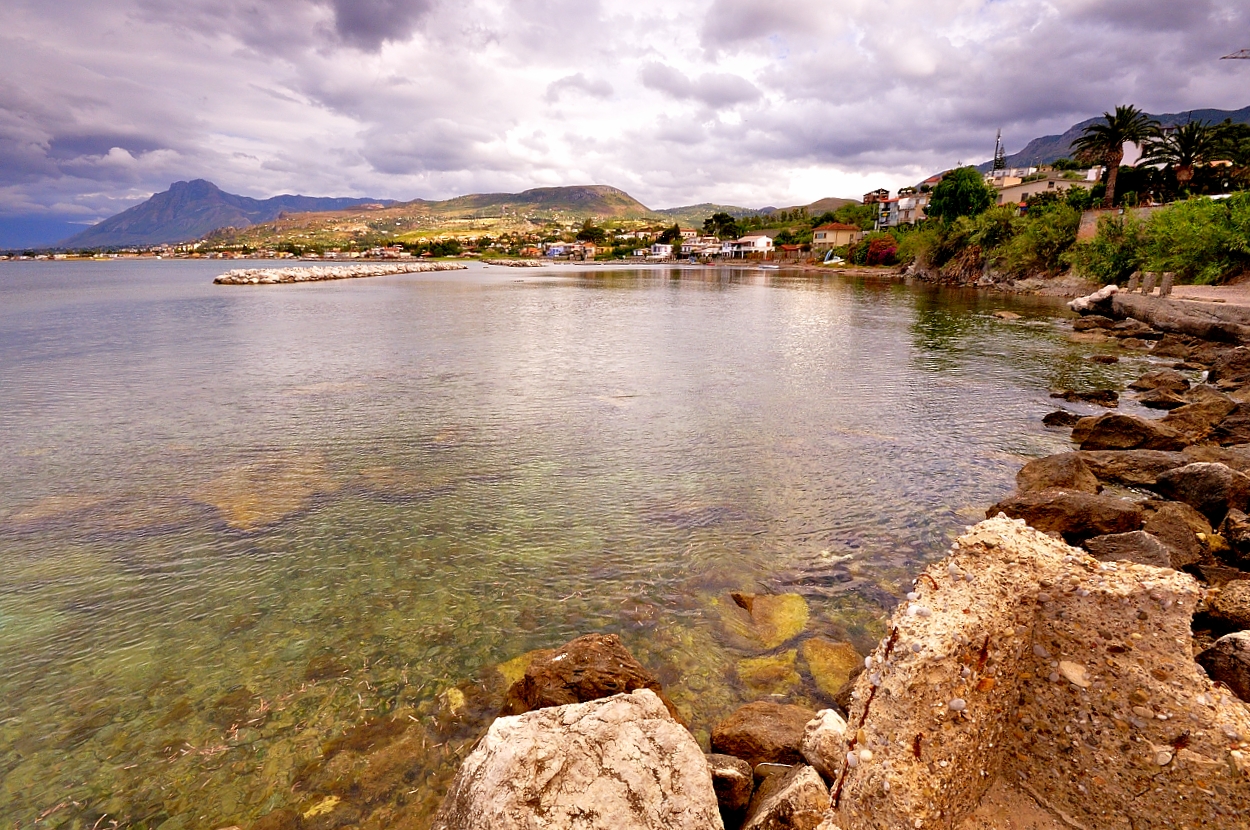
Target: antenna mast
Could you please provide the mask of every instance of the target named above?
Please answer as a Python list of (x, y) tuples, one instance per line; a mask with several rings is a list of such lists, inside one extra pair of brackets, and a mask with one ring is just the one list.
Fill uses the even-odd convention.
[(1005, 147), (1002, 145), (1001, 128), (997, 131), (996, 140), (996, 145), (994, 154), (993, 167), (994, 170), (1002, 170), (1006, 168), (1006, 158)]

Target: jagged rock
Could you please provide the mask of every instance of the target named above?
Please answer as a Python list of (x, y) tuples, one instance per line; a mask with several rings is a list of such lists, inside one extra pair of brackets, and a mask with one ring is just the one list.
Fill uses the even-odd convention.
[(1189, 463), (1198, 462), (1215, 462), (1222, 463), (1239, 472), (1250, 475), (1250, 448), (1244, 445), (1238, 446), (1229, 446), (1195, 445), (1186, 448), (1183, 452)]
[(1151, 344), (1148, 339), (1137, 337), (1124, 337), (1119, 340), (1120, 348), (1142, 351), (1147, 351), (1151, 348)]
[(1188, 379), (1178, 371), (1164, 368), (1152, 370), (1146, 372), (1128, 385), (1128, 388), (1139, 391), (1144, 391), (1161, 389), (1179, 393), (1188, 390), (1190, 386)]
[(662, 701), (649, 688), (586, 703), (546, 708), (513, 717), (499, 717), (462, 763), (433, 822), (434, 830), (532, 830), (536, 827), (579, 828), (586, 830), (654, 830), (660, 828), (707, 830), (723, 827), (707, 762), (692, 735), (669, 715)]
[(723, 754), (712, 753), (706, 756), (714, 789), (722, 818), (726, 827), (738, 827), (744, 817), (754, 789), (754, 778), (751, 766), (741, 759)]
[(757, 701), (742, 706), (715, 726), (711, 735), (711, 746), (714, 751), (743, 759), (753, 767), (761, 763), (797, 764), (802, 760), (801, 751), (802, 739), (806, 725), (816, 714), (813, 710), (800, 706), (763, 701)]
[(1076, 424), (1082, 417), (1066, 410), (1056, 410), (1044, 416), (1042, 420), (1043, 424), (1047, 426), (1070, 427)]
[(988, 510), (986, 516), (993, 516), (1001, 512), (1012, 518), (1024, 519), (1029, 525), (1040, 531), (1058, 533), (1071, 543), (1078, 543), (1091, 537), (1132, 531), (1142, 528), (1143, 516), (1140, 506), (1119, 498), (1072, 491), (1052, 489), (1013, 494)]
[(791, 593), (776, 595), (733, 593), (729, 597), (720, 599), (717, 606), (727, 631), (744, 645), (755, 644), (767, 649), (772, 649), (792, 639), (806, 629), (810, 611), (807, 602), (800, 594)]
[(1219, 385), (1233, 385), (1238, 386), (1250, 383), (1250, 348), (1244, 347), (1238, 347), (1224, 352), (1214, 359), (1208, 374), (1207, 382)]
[(815, 830), (821, 823), (829, 803), (829, 791), (815, 769), (805, 765), (797, 765), (785, 774), (770, 777), (765, 780), (752, 798), (743, 830)]
[(833, 709), (825, 709), (820, 711), (805, 727), (801, 748), (802, 757), (827, 780), (833, 782), (844, 761), (844, 743), (847, 726), (846, 721)]
[(1107, 365), (1118, 363), (1120, 359), (1118, 356), (1105, 354), (1094, 354), (1087, 357), (1090, 362)]
[(1225, 397), (1218, 397), (1204, 400), (1171, 410), (1159, 423), (1163, 427), (1174, 430), (1182, 435), (1187, 445), (1197, 443), (1207, 438), (1237, 405)]
[(1087, 539), (1083, 546), (1093, 557), (1103, 561), (1114, 561), (1125, 560), (1141, 564), (1164, 568), (1172, 567), (1173, 550), (1156, 537), (1144, 531), (1134, 531), (1127, 533), (1106, 535)]
[(1085, 402), (1109, 408), (1118, 407), (1119, 394), (1114, 390), (1105, 389), (1085, 391), (1079, 391), (1068, 389), (1062, 389), (1051, 393), (1049, 397), (1072, 402)]
[(1195, 460), (1182, 453), (1153, 450), (1126, 450), (1122, 451), (1081, 451), (1079, 456), (1096, 478), (1103, 482), (1123, 484), (1131, 486), (1153, 485), (1160, 474)]
[(1250, 710), (1228, 692), (1214, 686), (1190, 657), (1190, 619), (1202, 591), (1190, 575), (1129, 563), (1100, 563), (1061, 543), (1002, 517), (981, 523), (957, 540), (954, 555), (930, 568), (917, 585), (919, 614), (899, 608), (887, 628), (891, 633), (872, 654), (873, 666), (859, 679), (844, 746), (857, 763), (843, 762), (844, 781), (825, 826), (849, 830), (960, 827), (996, 780), (1026, 787), (1035, 800), (1068, 826), (1173, 830), (1180, 827), (1236, 828), (1250, 799), (1244, 754), (1250, 745)]
[(1187, 391), (1183, 393), (1184, 399), (1190, 403), (1200, 403), (1214, 400), (1229, 401), (1233, 400), (1230, 395), (1224, 393), (1211, 384), (1204, 383), (1200, 383), (1193, 386)]
[(1197, 462), (1170, 470), (1160, 475), (1154, 487), (1157, 492), (1169, 498), (1192, 506), (1206, 517), (1213, 527), (1219, 525), (1230, 508), (1245, 510), (1250, 503), (1250, 477), (1235, 471), (1221, 463)]
[(1142, 529), (1162, 542), (1171, 550), (1171, 567), (1180, 570), (1197, 564), (1203, 557), (1203, 547), (1197, 535), (1201, 532), (1205, 536), (1212, 533), (1212, 529), (1204, 516), (1189, 505), (1177, 502), (1153, 502), (1146, 505), (1151, 511)]
[(1120, 338), (1131, 338), (1143, 340), (1156, 339), (1161, 339), (1164, 335), (1145, 323), (1130, 318), (1118, 322), (1108, 331), (1112, 336)]
[(633, 657), (617, 635), (589, 634), (578, 638), (547, 654), (537, 654), (526, 668), (523, 676), (508, 689), (501, 712), (504, 716), (520, 714), (542, 708), (584, 702), (645, 688), (657, 694), (674, 718), (678, 718), (676, 708), (667, 700), (657, 679)]
[(1091, 314), (1078, 319), (1073, 322), (1073, 330), (1078, 332), (1105, 329), (1110, 329), (1115, 325), (1116, 321), (1110, 318), (1104, 316)]
[(1210, 647), (1198, 655), (1196, 660), (1204, 668), (1211, 679), (1225, 684), (1242, 700), (1250, 702), (1250, 631), (1240, 631), (1223, 636)]
[(1143, 406), (1151, 409), (1166, 410), (1173, 410), (1184, 406), (1191, 402), (1174, 391), (1163, 389), (1153, 389), (1138, 396), (1138, 402)]
[(1158, 422), (1129, 415), (1110, 413), (1102, 416), (1081, 419), (1073, 429), (1072, 440), (1079, 442), (1081, 450), (1126, 450), (1133, 449), (1180, 450), (1189, 443), (1180, 432)]
[(1250, 629), (1250, 578), (1227, 582), (1213, 597), (1208, 599), (1208, 613), (1210, 617), (1235, 629)]
[(863, 659), (851, 643), (833, 641), (818, 637), (814, 637), (804, 641), (801, 647), (802, 655), (817, 686), (824, 694), (832, 698), (854, 677), (863, 669)]
[(1250, 403), (1236, 403), (1226, 416), (1213, 428), (1210, 434), (1210, 439), (1221, 445), (1233, 445), (1250, 443)]
[(1161, 358), (1171, 358), (1184, 361), (1190, 357), (1191, 350), (1188, 338), (1174, 334), (1165, 334), (1156, 344), (1152, 351), (1152, 355)]
[(1068, 452), (1029, 461), (1017, 474), (1016, 479), (1017, 491), (1021, 493), (1054, 488), (1094, 493), (1102, 490), (1098, 480), (1083, 461), (1080, 453)]
[(1250, 516), (1241, 510), (1234, 508), (1229, 511), (1220, 528), (1220, 534), (1230, 546), (1226, 559), (1239, 568), (1250, 568)]

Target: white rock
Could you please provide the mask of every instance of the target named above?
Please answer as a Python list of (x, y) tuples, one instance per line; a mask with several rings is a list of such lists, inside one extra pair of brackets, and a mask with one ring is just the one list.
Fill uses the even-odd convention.
[(846, 721), (835, 711), (830, 708), (820, 711), (806, 726), (800, 749), (804, 759), (827, 779), (833, 780), (840, 770), (845, 751)]
[(628, 830), (663, 827), (684, 830), (710, 830), (723, 828), (707, 762), (692, 734), (671, 718), (660, 699), (648, 689), (589, 702), (541, 709), (513, 717), (499, 717), (459, 768), (432, 826), (438, 830), (530, 830), (537, 827), (574, 827), (586, 830)]

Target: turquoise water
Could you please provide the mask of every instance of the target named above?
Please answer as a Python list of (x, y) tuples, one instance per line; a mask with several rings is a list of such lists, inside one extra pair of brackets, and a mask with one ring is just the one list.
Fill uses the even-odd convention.
[[(306, 814), (303, 826), (422, 826), (459, 758), (488, 722), (506, 680), (496, 665), (589, 631), (615, 631), (660, 678), (699, 738), (730, 708), (761, 693), (738, 680), (737, 661), (760, 655), (727, 632), (720, 605), (728, 591), (801, 593), (810, 605), (808, 632), (869, 647), (915, 571), (1008, 490), (1022, 459), (1067, 447), (1066, 436), (1041, 427), (1051, 386), (1122, 384), (1141, 364), (1095, 365), (1056, 321), (1062, 306), (771, 270), (490, 269), (285, 286), (213, 287), (220, 263), (0, 263), (0, 817), (15, 827), (244, 827), (279, 808)], [(781, 694), (812, 705), (826, 700), (803, 671)], [(1024, 315), (1012, 322), (990, 316), (1001, 307)]]

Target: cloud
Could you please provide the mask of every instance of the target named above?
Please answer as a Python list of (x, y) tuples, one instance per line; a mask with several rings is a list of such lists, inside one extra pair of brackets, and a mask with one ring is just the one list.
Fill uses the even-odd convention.
[(567, 75), (548, 85), (546, 92), (546, 99), (553, 102), (559, 99), (565, 91), (578, 91), (595, 98), (605, 99), (611, 97), (614, 91), (612, 85), (601, 79), (588, 79), (583, 73), (579, 72), (571, 75)]
[(586, 0), (100, 0), (12, 0), (0, 5), (0, 213), (102, 218), (180, 180), (204, 177), (231, 191), (262, 198), (281, 192), (411, 199), (594, 181), (619, 186), (654, 207), (706, 201), (785, 205), (911, 183), (930, 172), (991, 157), (995, 132), (1002, 127), (1009, 150), (1126, 102), (1157, 113), (1250, 105), (1245, 62), (1218, 61), (1219, 56), (1248, 45), (1237, 40), (1250, 26), (1250, 9), (1243, 0), (849, 0), (636, 0), (628, 5)]
[(644, 65), (639, 75), (644, 87), (665, 93), (678, 100), (695, 100), (712, 107), (722, 107), (757, 100), (760, 96), (759, 89), (740, 76), (726, 73), (706, 73), (695, 79), (689, 78), (678, 70), (657, 61), (651, 61)]

